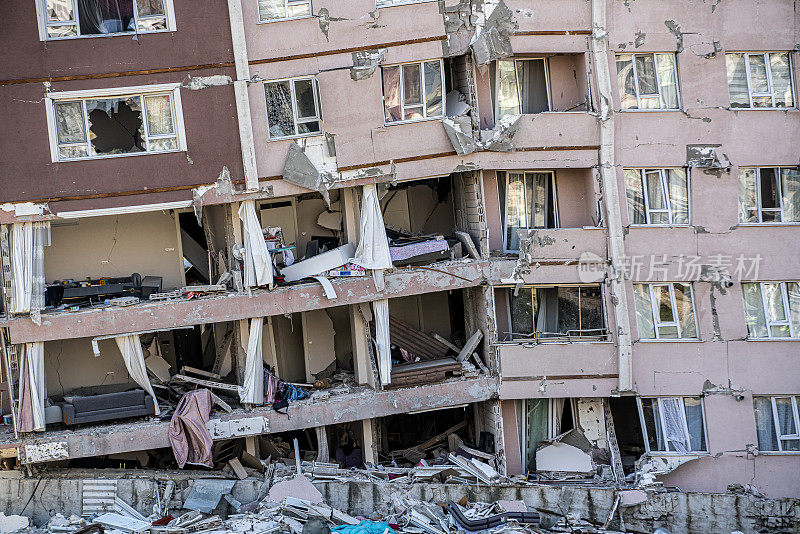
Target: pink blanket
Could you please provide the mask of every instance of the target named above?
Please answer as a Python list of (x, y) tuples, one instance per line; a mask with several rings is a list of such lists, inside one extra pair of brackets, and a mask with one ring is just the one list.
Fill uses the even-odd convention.
[(213, 468), (213, 460), (211, 451), (213, 442), (206, 424), (209, 420), (213, 401), (210, 390), (198, 389), (187, 393), (182, 396), (170, 421), (169, 434), (169, 440), (179, 467), (183, 468), (186, 464), (203, 465)]

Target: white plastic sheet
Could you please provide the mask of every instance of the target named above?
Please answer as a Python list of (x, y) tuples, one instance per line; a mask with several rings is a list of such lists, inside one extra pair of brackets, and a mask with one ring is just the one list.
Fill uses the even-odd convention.
[(155, 410), (155, 415), (160, 415), (160, 410), (159, 405), (147, 373), (141, 342), (138, 334), (119, 336), (114, 338), (120, 351), (129, 374), (134, 381), (139, 385), (153, 398)]
[(688, 453), (691, 449), (690, 438), (688, 434), (685, 413), (683, 407), (678, 398), (659, 398), (665, 432), (665, 437), (667, 441), (672, 443), (678, 453)]
[(359, 242), (354, 258), (349, 261), (368, 269), (387, 269), (392, 267), (390, 252), (382, 213), (379, 203), (375, 184), (364, 185), (362, 198)]
[(245, 256), (244, 263), (244, 282), (246, 287), (252, 287), (272, 285), (273, 281), (273, 268), (270, 256), (255, 209), (255, 200), (245, 200), (241, 204), (238, 214), (243, 224)]
[(45, 281), (44, 274), (44, 247), (50, 245), (50, 222), (26, 222), (12, 224), (11, 233), (12, 288), (11, 297), (11, 313), (30, 313), (35, 323), (40, 324), (40, 311), (44, 306)]
[(391, 352), (389, 322), (389, 314), (388, 299), (383, 299), (372, 302), (376, 328), (376, 332), (375, 341), (379, 376), (382, 385), (386, 385), (390, 383), (391, 379)]
[(46, 389), (44, 363), (44, 342), (39, 342), (25, 344), (23, 349), (19, 390), (19, 401), (18, 430), (22, 432), (45, 431), (45, 407)]
[(254, 404), (264, 404), (264, 376), (262, 346), (263, 317), (255, 317), (250, 320), (250, 327), (245, 366), (245, 371), (243, 381), (243, 385), (238, 388), (240, 399), (242, 403)]

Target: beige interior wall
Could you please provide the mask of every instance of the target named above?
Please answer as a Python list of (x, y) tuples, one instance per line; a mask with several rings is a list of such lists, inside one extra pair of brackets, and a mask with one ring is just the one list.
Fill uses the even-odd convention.
[(390, 299), (389, 304), (389, 311), (391, 316), (423, 332), (434, 332), (448, 339), (451, 335), (449, 306), (446, 292), (437, 292), (420, 295)]
[(100, 357), (95, 357), (92, 350), (90, 338), (78, 338), (45, 342), (45, 373), (48, 395), (62, 395), (70, 392), (75, 388), (131, 382), (123, 360), (116, 343), (113, 339), (99, 341)]
[(302, 323), (300, 314), (292, 314), (291, 319), (281, 315), (272, 317), (278, 362), (278, 368), (281, 380), (305, 382), (305, 366), (303, 344)]
[(384, 211), (384, 223), (388, 226), (402, 229), (411, 232), (411, 223), (408, 198), (409, 189), (401, 189), (403, 190), (389, 191), (382, 201), (381, 204)]
[(384, 221), (387, 226), (397, 227), (413, 234), (440, 234), (447, 235), (453, 232), (454, 226), (453, 206), (450, 197), (445, 202), (437, 203), (437, 196), (435, 190), (426, 185), (418, 184), (402, 190), (390, 191), (382, 201), (382, 207), (384, 211)]
[(51, 247), (45, 247), (45, 276), (47, 281), (109, 277), (125, 277), (135, 273), (163, 277), (163, 289), (175, 288), (184, 286), (183, 267), (176, 214), (166, 211), (96, 217), (89, 217), (77, 220), (77, 224), (56, 225), (51, 228)]
[(584, 63), (583, 56), (579, 54), (551, 56), (548, 61), (549, 65), (549, 75), (551, 99), (551, 110), (556, 111), (563, 111), (584, 102), (586, 91), (585, 79), (579, 84), (578, 71), (584, 70)]

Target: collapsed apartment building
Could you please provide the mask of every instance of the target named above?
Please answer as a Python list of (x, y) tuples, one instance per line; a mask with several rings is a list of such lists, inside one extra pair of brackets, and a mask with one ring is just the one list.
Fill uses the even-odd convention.
[(796, 100), (798, 15), (790, 2), (543, 0), (217, 0), (198, 3), (185, 0), (12, 0), (4, 4), (6, 55), (0, 88), (7, 133), (0, 138), (3, 380), (1, 453), (6, 466), (171, 466), (170, 423), (182, 397), (200, 388), (212, 391), (215, 406), (207, 426), (220, 458), (233, 446), (261, 459), (292, 454), (284, 445), (298, 437), (306, 456), (347, 465), (413, 465), (446, 449), (466, 448), (502, 473), (541, 481), (584, 477), (623, 485), (656, 482), (696, 491), (724, 491), (730, 483), (749, 484), (771, 497), (798, 495), (800, 337), (798, 119)]

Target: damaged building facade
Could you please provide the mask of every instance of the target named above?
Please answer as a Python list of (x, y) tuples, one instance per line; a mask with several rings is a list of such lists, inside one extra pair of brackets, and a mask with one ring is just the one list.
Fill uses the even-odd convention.
[(197, 5), (186, 0), (12, 0), (2, 8), (18, 22), (0, 36), (14, 53), (4, 62), (0, 93), (7, 128), (0, 140), (0, 230), (3, 415), (0, 453), (6, 466), (171, 466), (179, 458), (180, 423), (203, 422), (213, 443), (209, 457), (190, 449), (188, 462), (209, 465), (235, 447), (262, 459), (286, 456), (295, 437), (307, 458), (349, 466), (378, 463), (408, 465), (459, 449), (489, 461), (498, 472), (536, 480), (589, 479), (639, 487), (659, 483), (693, 491), (725, 491), (729, 484), (749, 484), (769, 497), (797, 496), (800, 411), (800, 232), (800, 121), (797, 109), (798, 16), (790, 2), (625, 1), (455, 0), (216, 0)]

